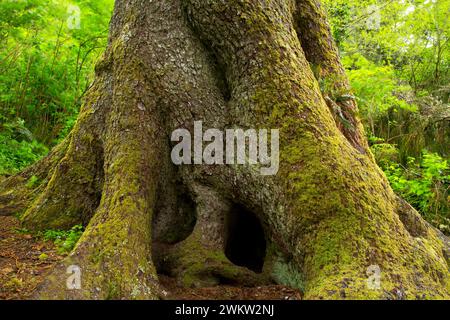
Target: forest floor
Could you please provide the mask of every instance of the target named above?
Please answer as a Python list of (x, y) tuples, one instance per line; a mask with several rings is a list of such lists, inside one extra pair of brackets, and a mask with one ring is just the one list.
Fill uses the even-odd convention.
[(25, 299), (31, 295), (36, 288), (43, 280), (57, 262), (64, 258), (59, 255), (55, 246), (51, 241), (46, 242), (34, 236), (20, 232), (20, 224), (17, 218), (13, 217), (0, 217), (0, 299)]
[[(13, 300), (29, 298), (37, 287), (42, 282), (58, 261), (62, 260), (64, 256), (58, 254), (56, 246), (50, 241), (44, 241), (40, 238), (20, 231), (20, 223), (16, 217), (0, 217), (0, 300)], [(203, 288), (186, 288), (178, 285), (176, 280), (162, 275), (160, 281), (167, 294), (166, 299), (171, 300), (297, 300), (302, 298), (301, 293), (295, 289), (278, 285), (273, 285), (254, 287), (242, 287), (225, 285)]]

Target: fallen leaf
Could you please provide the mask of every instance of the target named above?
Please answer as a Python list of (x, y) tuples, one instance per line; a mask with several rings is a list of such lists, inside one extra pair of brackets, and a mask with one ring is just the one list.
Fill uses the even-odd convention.
[(1, 272), (6, 274), (10, 273), (14, 271), (14, 269), (10, 267), (7, 267), (3, 269), (2, 268)]

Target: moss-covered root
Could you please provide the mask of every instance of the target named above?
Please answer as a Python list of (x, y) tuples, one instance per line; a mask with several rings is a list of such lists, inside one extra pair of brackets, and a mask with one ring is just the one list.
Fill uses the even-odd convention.
[(188, 287), (196, 287), (216, 285), (224, 281), (228, 283), (238, 283), (244, 285), (254, 285), (264, 283), (269, 280), (249, 270), (249, 269), (237, 266), (230, 262), (224, 253), (225, 249), (225, 243), (227, 235), (226, 222), (227, 213), (231, 210), (231, 203), (225, 199), (217, 192), (211, 188), (196, 184), (191, 188), (194, 190), (197, 215), (197, 221), (193, 232), (187, 239), (169, 249), (168, 252), (162, 261), (162, 270), (177, 278), (182, 285)]
[[(103, 142), (101, 149), (92, 153), (101, 155), (103, 181), (100, 203), (75, 249), (60, 267), (55, 269), (37, 294), (39, 298), (48, 299), (62, 298), (89, 299), (158, 299), (158, 288), (157, 275), (151, 257), (151, 222), (156, 200), (156, 191), (160, 175), (162, 144), (166, 142), (159, 119), (158, 105), (152, 96), (148, 81), (148, 76), (141, 60), (144, 55), (140, 50), (147, 44), (138, 37), (131, 37), (128, 33), (111, 44), (114, 55), (114, 62), (111, 68), (113, 83), (106, 81), (111, 87), (107, 90), (111, 95), (100, 112), (93, 107), (99, 103), (87, 103), (86, 118), (91, 114), (104, 114), (104, 122), (89, 128), (89, 122), (81, 115), (77, 123), (88, 125), (79, 129), (86, 130), (80, 137), (80, 142), (96, 141), (90, 139), (90, 133), (97, 132)], [(76, 161), (67, 163), (69, 171), (84, 191), (94, 184), (88, 174), (100, 162), (94, 162), (92, 158), (76, 158)], [(66, 290), (66, 265), (77, 265), (81, 271), (81, 290)], [(84, 145), (95, 147), (96, 144), (85, 143)], [(92, 100), (97, 99), (94, 91)], [(100, 102), (105, 103), (104, 99), (100, 96)], [(77, 143), (72, 146), (77, 150)], [(123, 13), (130, 14), (125, 9)], [(122, 21), (119, 17), (116, 21)]]
[(178, 282), (185, 287), (198, 287), (213, 286), (222, 283), (231, 283), (246, 286), (253, 286), (271, 283), (270, 277), (265, 274), (258, 274), (246, 268), (237, 266), (230, 262), (224, 253), (224, 249), (211, 246), (207, 244), (199, 233), (195, 232), (184, 241), (178, 244), (166, 252), (162, 267), (163, 271), (178, 279)]
[[(150, 258), (151, 246), (151, 220), (154, 203), (156, 182), (158, 178), (157, 169), (157, 162), (152, 154), (156, 149), (146, 137), (145, 132), (136, 130), (116, 133), (113, 125), (110, 133), (111, 141), (106, 147), (105, 182), (102, 199), (99, 207), (73, 252), (52, 274), (38, 292), (37, 296), (42, 299), (151, 299), (158, 298), (158, 286), (156, 271)], [(81, 271), (81, 290), (66, 290), (66, 268), (71, 265), (77, 265)]]
[[(386, 237), (377, 240), (387, 247), (363, 249), (370, 252), (363, 256), (353, 251), (354, 257), (348, 246), (343, 245), (342, 248), (336, 248), (339, 244), (334, 241), (330, 241), (328, 237), (339, 238), (334, 231), (318, 239), (321, 245), (316, 243), (318, 252), (308, 257), (307, 262), (304, 266), (307, 273), (306, 299), (387, 299), (392, 300), (415, 299), (450, 299), (450, 283), (448, 275), (449, 262), (442, 258), (442, 250), (449, 250), (432, 230), (427, 238), (418, 237), (410, 239), (399, 237), (396, 244), (388, 244), (390, 240)], [(356, 250), (358, 246), (356, 239), (352, 250)], [(331, 243), (325, 245), (325, 238)], [(343, 229), (338, 232), (343, 233)]]
[(446, 236), (439, 230), (426, 221), (410, 204), (400, 197), (396, 196), (397, 204), (397, 210), (399, 218), (406, 229), (410, 235), (415, 238), (424, 238), (435, 243), (442, 245), (442, 254), (448, 265), (450, 271), (450, 238)]
[(358, 116), (358, 108), (355, 100), (350, 93), (350, 88), (344, 68), (341, 63), (338, 50), (335, 44), (328, 21), (325, 8), (318, 0), (296, 0), (296, 9), (294, 12), (295, 27), (304, 53), (306, 58), (310, 64), (316, 78), (320, 82), (323, 96), (328, 106), (334, 117), (337, 126), (342, 133), (352, 145), (360, 151), (366, 153), (370, 153), (362, 124)]
[(22, 216), (23, 223), (26, 228), (36, 230), (49, 229), (70, 229), (73, 225), (82, 223), (86, 225), (97, 207), (100, 197), (103, 180), (103, 169), (102, 148), (97, 138), (94, 138), (93, 134), (84, 129), (87, 123), (84, 121), (80, 121), (75, 130), (66, 154), (61, 161), (57, 164), (48, 184)]
[(35, 197), (40, 194), (47, 184), (56, 165), (63, 157), (66, 151), (70, 138), (68, 137), (55, 148), (44, 158), (29, 167), (20, 173), (0, 181), (0, 215), (8, 215), (19, 214), (28, 207)]
[[(308, 187), (315, 195), (319, 187), (307, 180), (294, 187), (300, 194), (293, 197), (296, 207), (305, 210), (300, 223), (307, 222), (308, 233), (297, 241), (294, 252), (306, 282), (305, 298), (310, 299), (448, 299), (450, 295), (450, 277), (446, 246), (440, 233), (430, 226), (407, 204), (397, 198), (390, 188), (385, 178), (368, 158), (362, 159), (362, 164), (346, 165), (334, 173), (335, 177), (330, 174), (324, 179), (341, 179), (348, 176), (353, 181), (357, 181), (356, 176), (364, 172), (362, 182), (350, 184), (346, 194), (334, 188), (339, 182), (319, 186), (325, 196), (321, 202), (308, 205), (308, 201), (302, 201), (300, 196)], [(354, 161), (344, 151), (339, 161)], [(292, 225), (295, 234), (299, 234), (296, 226)], [(315, 170), (309, 166), (306, 172), (311, 172)], [(305, 179), (307, 175), (303, 174), (300, 179)], [(335, 161), (332, 167), (339, 167)], [(316, 171), (315, 179), (320, 178)]]
[[(35, 298), (42, 299), (145, 299), (156, 299), (160, 296), (156, 271), (149, 257), (150, 248), (149, 221), (151, 214), (143, 199), (137, 200), (136, 193), (120, 200), (120, 193), (107, 198), (88, 227), (74, 250), (52, 273), (45, 281), (42, 287), (38, 289)], [(78, 272), (80, 279), (80, 287), (70, 289), (66, 286), (75, 285), (74, 278), (68, 278)]]

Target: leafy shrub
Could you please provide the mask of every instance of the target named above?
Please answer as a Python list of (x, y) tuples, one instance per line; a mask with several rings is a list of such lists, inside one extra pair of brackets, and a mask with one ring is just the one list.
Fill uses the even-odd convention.
[(19, 119), (14, 123), (5, 123), (0, 130), (0, 175), (15, 173), (38, 160), (48, 153), (48, 148), (44, 145), (35, 140), (33, 136), (25, 126), (23, 120)]
[(393, 189), (419, 211), (427, 220), (446, 233), (450, 233), (449, 191), (450, 181), (450, 169), (447, 161), (437, 154), (426, 151), (423, 151), (422, 158), (418, 160), (412, 157), (409, 158), (406, 167), (394, 162), (386, 162), (381, 164)]
[(385, 167), (392, 163), (397, 163), (399, 160), (399, 152), (395, 145), (390, 144), (386, 143), (377, 143), (372, 146), (371, 149), (374, 155), (377, 162), (381, 167)]
[(396, 77), (393, 67), (389, 66), (380, 66), (368, 60), (359, 53), (343, 57), (343, 63), (347, 70), (348, 77), (358, 99), (360, 110), (364, 119), (367, 120), (372, 133), (375, 133), (374, 124), (378, 117), (385, 115), (388, 110), (392, 108), (401, 109), (412, 111), (417, 111), (417, 106), (399, 98), (398, 93), (406, 92), (411, 90), (410, 86), (400, 85)]
[(58, 230), (47, 230), (39, 233), (38, 235), (42, 237), (46, 241), (53, 241), (57, 247), (59, 254), (68, 254), (75, 246), (82, 234), (84, 229), (81, 225), (77, 225), (73, 227), (68, 231)]
[(395, 78), (406, 82), (412, 87), (414, 92), (427, 95), (434, 94), (448, 103), (450, 89), (450, 68), (448, 68), (450, 57), (450, 52), (448, 48), (448, 40), (450, 32), (450, 25), (448, 21), (448, 14), (450, 7), (450, 1), (398, 1), (324, 0), (323, 2), (328, 11), (334, 35), (344, 57), (358, 53), (379, 66), (392, 66), (395, 71)]

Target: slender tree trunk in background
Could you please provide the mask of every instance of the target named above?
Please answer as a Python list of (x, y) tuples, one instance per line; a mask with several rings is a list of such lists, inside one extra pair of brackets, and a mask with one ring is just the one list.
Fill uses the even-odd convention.
[[(20, 213), (25, 227), (38, 230), (50, 228), (66, 229), (80, 222), (87, 226), (75, 249), (52, 273), (35, 295), (40, 298), (121, 298), (150, 299), (161, 297), (157, 272), (177, 277), (185, 286), (211, 285), (226, 281), (245, 285), (271, 282), (274, 270), (283, 266), (293, 274), (299, 274), (298, 285), (309, 299), (362, 298), (450, 298), (449, 241), (423, 220), (414, 209), (395, 195), (370, 153), (327, 22), (323, 7), (315, 0), (248, 0), (230, 1), (210, 0), (118, 1), (112, 19), (108, 49), (96, 67), (96, 79), (88, 94), (77, 123), (70, 135), (44, 159), (20, 174), (3, 181), (0, 187), (0, 214)], [(262, 176), (254, 166), (208, 165), (174, 166), (170, 159), (172, 130), (186, 128), (193, 132), (193, 122), (202, 120), (204, 128), (255, 128), (280, 129), (280, 169), (276, 176)], [(66, 290), (66, 267), (78, 264), (82, 272), (82, 290)], [(368, 280), (375, 265), (381, 271), (380, 288), (369, 287)], [(33, 176), (38, 177), (40, 184), (31, 188), (27, 181)], [(247, 233), (240, 230), (239, 223), (248, 225)], [(248, 252), (240, 252), (245, 246), (250, 246)], [(253, 260), (244, 262), (246, 253)]]

